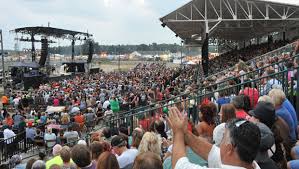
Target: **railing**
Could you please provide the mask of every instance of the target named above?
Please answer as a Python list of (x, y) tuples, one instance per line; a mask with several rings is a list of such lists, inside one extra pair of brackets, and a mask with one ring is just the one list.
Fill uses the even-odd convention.
[[(244, 81), (248, 80), (250, 78), (248, 77), (260, 78), (262, 76), (262, 72), (268, 68), (283, 64), (285, 66), (284, 64), (290, 60), (284, 60), (283, 58), (283, 60), (273, 63), (269, 65), (267, 65), (247, 73), (237, 76), (231, 76), (221, 81), (202, 88), (201, 89), (205, 91), (206, 90), (213, 87), (217, 86), (217, 87), (226, 85), (229, 81), (236, 79), (238, 79)], [(299, 56), (299, 55), (297, 55), (290, 58), (291, 59), (298, 58)], [(282, 70), (277, 70), (280, 71), (284, 71)], [(283, 67), (283, 68), (284, 70), (285, 68)], [(280, 67), (279, 69), (281, 69)]]
[[(215, 92), (222, 92), (226, 91), (227, 96), (231, 96), (238, 95), (240, 91), (240, 89), (244, 89), (249, 83), (254, 85), (258, 92), (257, 95), (259, 96), (264, 93), (269, 92), (268, 89), (265, 92), (264, 81), (274, 78), (278, 80), (280, 85), (281, 85), (282, 89), (286, 94), (288, 98), (298, 112), (299, 108), (299, 86), (293, 87), (295, 83), (299, 84), (299, 79), (291, 78), (291, 81), (288, 81), (288, 69), (280, 72), (269, 75), (264, 77), (260, 77), (256, 79), (242, 83), (225, 87), (227, 88), (218, 89), (213, 91), (200, 94), (196, 96), (195, 101), (196, 105), (200, 104), (203, 100), (209, 98), (207, 99), (216, 101)], [(160, 111), (162, 108), (167, 107), (174, 104), (183, 108), (180, 109), (188, 113), (188, 105), (190, 100), (195, 98), (180, 98), (180, 99), (169, 104), (160, 105), (156, 107), (149, 108), (142, 111), (136, 112), (138, 111), (132, 111), (124, 116), (120, 117), (114, 116), (109, 117), (111, 118), (106, 118), (106, 126), (112, 128), (117, 128), (121, 126), (128, 128), (130, 132), (135, 128), (140, 126), (140, 121), (147, 119), (148, 127), (151, 122), (155, 120), (155, 115), (164, 113)], [(250, 97), (250, 101), (254, 101), (254, 95)], [(183, 103), (184, 106), (181, 106), (177, 103)], [(299, 72), (299, 67), (295, 69)], [(251, 105), (251, 109), (253, 108)]]
[[(25, 153), (33, 150), (36, 146), (32, 141), (26, 139), (26, 131), (24, 130), (16, 134), (16, 136), (10, 138), (3, 140), (5, 139), (0, 140), (0, 163), (5, 162), (10, 159), (12, 155), (18, 154)], [(45, 125), (40, 125), (35, 128), (38, 128), (43, 130)]]
[[(259, 61), (260, 61), (260, 59), (267, 57), (272, 57), (280, 55), (283, 53), (287, 52), (291, 52), (293, 47), (296, 45), (296, 41), (294, 42), (293, 42), (284, 46), (274, 50), (262, 55), (256, 57), (245, 62), (248, 65), (253, 62), (255, 62), (255, 63)], [(230, 71), (234, 69), (234, 65), (233, 67), (228, 68), (219, 72), (212, 74), (206, 77), (207, 78), (211, 78), (212, 76), (216, 76), (220, 74), (222, 74), (226, 72)]]

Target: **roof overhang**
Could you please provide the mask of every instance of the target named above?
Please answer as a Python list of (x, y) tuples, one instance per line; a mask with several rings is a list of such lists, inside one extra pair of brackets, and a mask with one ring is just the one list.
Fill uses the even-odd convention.
[(273, 32), (286, 32), (289, 30), (296, 29), (299, 25), (299, 5), (294, 5), (258, 0), (194, 0), (163, 17), (160, 20), (163, 26), (166, 26), (172, 30), (175, 34), (188, 43), (202, 43), (208, 32), (210, 38), (238, 41), (250, 40), (250, 39), (263, 36)]

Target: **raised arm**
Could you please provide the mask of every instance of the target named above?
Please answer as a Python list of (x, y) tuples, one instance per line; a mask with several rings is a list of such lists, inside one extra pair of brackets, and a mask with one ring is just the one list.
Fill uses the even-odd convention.
[(210, 152), (212, 148), (212, 144), (207, 141), (203, 138), (202, 137), (198, 137), (194, 135), (190, 132), (186, 132), (185, 135), (185, 143), (197, 154), (201, 157), (205, 159), (206, 160), (208, 160), (208, 157)]

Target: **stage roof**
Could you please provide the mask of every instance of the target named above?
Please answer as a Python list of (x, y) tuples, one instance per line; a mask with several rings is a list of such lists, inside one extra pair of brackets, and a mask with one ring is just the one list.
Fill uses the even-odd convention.
[(47, 36), (51, 36), (57, 38), (71, 39), (76, 36), (77, 37), (81, 37), (79, 36), (86, 37), (90, 37), (93, 35), (91, 34), (90, 34), (82, 32), (74, 31), (64, 29), (49, 27), (36, 26), (38, 27), (28, 27), (18, 28), (14, 30), (12, 30), (12, 32), (24, 34), (29, 35), (34, 35)]
[(166, 26), (171, 29), (174, 33), (187, 43), (196, 42), (200, 44), (208, 32), (210, 38), (238, 41), (249, 40), (256, 37), (261, 37), (273, 32), (283, 32), (295, 29), (299, 26), (299, 5), (295, 5), (258, 0), (193, 0), (165, 16), (160, 19), (162, 26)]

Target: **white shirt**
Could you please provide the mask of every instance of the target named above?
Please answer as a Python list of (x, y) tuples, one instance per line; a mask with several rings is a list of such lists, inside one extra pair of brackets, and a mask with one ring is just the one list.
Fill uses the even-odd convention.
[[(208, 166), (212, 168), (203, 167), (198, 165), (196, 165), (190, 162), (189, 161), (187, 157), (183, 157), (178, 160), (176, 164), (175, 169), (244, 169), (246, 168), (235, 166), (227, 165), (223, 165), (221, 161), (220, 153), (220, 149), (217, 146), (213, 145), (208, 157)], [(254, 169), (260, 169), (260, 168), (256, 162), (254, 161), (253, 163)]]
[[(44, 135), (44, 139), (45, 141), (52, 140), (56, 140), (56, 135), (53, 133), (49, 134), (51, 133), (47, 133)], [(52, 147), (57, 143), (53, 142), (48, 142), (47, 145), (48, 147)]]
[(138, 153), (138, 150), (136, 149), (128, 149), (119, 156), (117, 158), (118, 164), (119, 162), (119, 167), (122, 168), (123, 168), (129, 165), (130, 164), (134, 163), (134, 161)]
[(17, 135), (13, 132), (13, 131), (9, 129), (5, 129), (3, 132), (4, 138), (5, 141), (6, 140), (6, 145), (7, 144), (9, 144), (13, 142), (13, 139), (7, 140), (6, 139), (12, 138), (13, 137)]
[(107, 100), (103, 103), (103, 106), (101, 106), (105, 109), (108, 109), (106, 108), (110, 105), (110, 101), (108, 100)]

